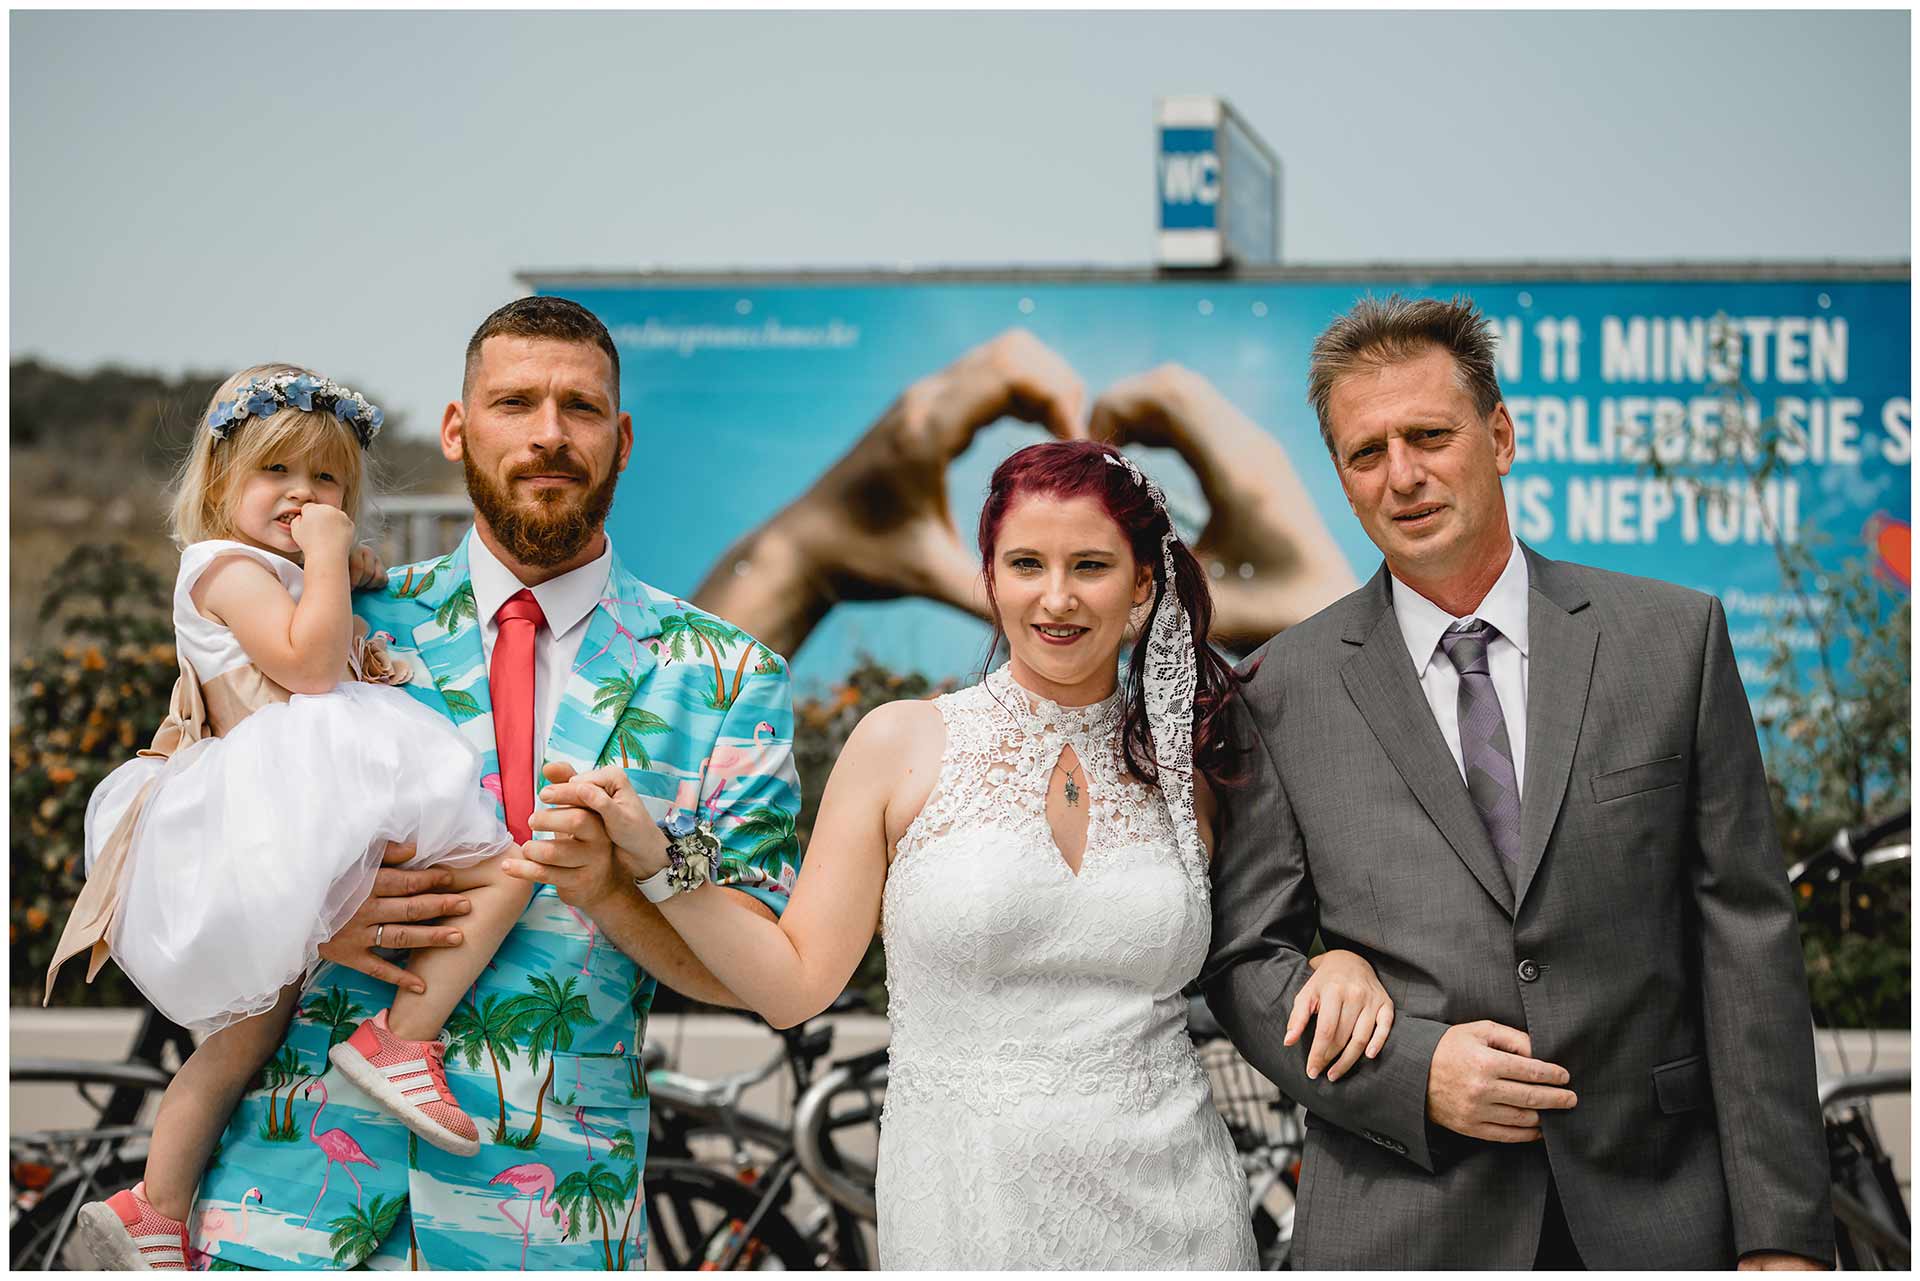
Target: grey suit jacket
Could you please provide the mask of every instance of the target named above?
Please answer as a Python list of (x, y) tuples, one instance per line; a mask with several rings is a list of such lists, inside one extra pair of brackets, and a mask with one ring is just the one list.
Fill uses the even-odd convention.
[[(1209, 1001), (1241, 1052), (1310, 1112), (1294, 1247), (1298, 1267), (1529, 1267), (1535, 1254), (1550, 1173), (1576, 1244), (1590, 1268), (1730, 1267), (1740, 1253), (1776, 1249), (1832, 1260), (1831, 1216), (1802, 955), (1753, 725), (1718, 600), (1670, 585), (1543, 559), (1528, 549), (1530, 646), (1521, 869), (1510, 885), (1424, 697), (1391, 606), (1388, 573), (1267, 644), (1231, 729), (1251, 750), (1251, 781), (1223, 791), (1222, 833), (1213, 866), (1214, 941), (1205, 976)], [(1469, 1139), (1426, 1122), (1425, 1089), (1433, 1049), (1448, 1026), (1487, 1018), (1529, 1032), (1535, 1056), (1566, 1067), (1579, 1105), (1542, 1114), (1543, 1142), (1512, 1146)], [(1280, 1041), (1315, 932), (1371, 961), (1398, 1007), (1386, 1049), (1335, 1084), (1304, 1079), (1305, 1038), (1289, 1049)]]

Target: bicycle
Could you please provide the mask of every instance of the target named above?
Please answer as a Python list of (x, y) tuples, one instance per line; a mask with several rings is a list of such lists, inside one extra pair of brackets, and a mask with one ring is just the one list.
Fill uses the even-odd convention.
[[(1838, 1265), (1849, 1270), (1906, 1269), (1911, 1267), (1910, 1212), (1868, 1106), (1873, 1097), (1911, 1092), (1909, 1068), (1823, 1076), (1818, 1086), (1829, 1158)], [(1910, 810), (1882, 822), (1852, 831), (1843, 828), (1823, 851), (1789, 868), (1789, 883), (1810, 886), (1816, 876), (1834, 884), (1867, 869), (1910, 862), (1910, 844), (1891, 839), (1910, 830)]]
[(1284, 1095), (1237, 1052), (1201, 996), (1189, 998), (1189, 1028), (1208, 1078), (1214, 1103), (1225, 1122), (1248, 1185), (1248, 1203), (1261, 1270), (1285, 1270), (1289, 1265), (1296, 1197), (1305, 1139), (1304, 1109)]
[(150, 1128), (141, 1122), (150, 1105), (170, 1084), (174, 1070), (166, 1065), (169, 1049), (180, 1063), (195, 1049), (191, 1034), (148, 1006), (127, 1058), (119, 1062), (39, 1058), (14, 1059), (9, 1066), (9, 1085), (68, 1085), (92, 1109), (95, 1119), (91, 1127), (27, 1132), (9, 1135), (10, 1267), (15, 1270), (54, 1270), (64, 1265), (64, 1255), (80, 1206), (137, 1182), (142, 1177)]
[[(833, 1029), (827, 1025), (807, 1024), (780, 1031), (781, 1049), (760, 1066), (711, 1080), (688, 1077), (664, 1065), (648, 1072), (652, 1116), (644, 1188), (650, 1237), (649, 1266), (714, 1270), (836, 1267), (869, 1271), (873, 1266), (863, 1230), (875, 1217), (871, 1208), (872, 1167), (839, 1151), (838, 1132), (877, 1123), (880, 1105), (870, 1090), (855, 1111), (821, 1114), (813, 1103), (824, 1083), (832, 1089), (846, 1063), (838, 1064), (817, 1082), (812, 1069), (832, 1049)], [(798, 1093), (792, 1122), (784, 1122), (741, 1106), (744, 1092), (774, 1076), (784, 1065)], [(798, 1223), (793, 1214), (793, 1189), (803, 1180), (821, 1199)], [(695, 1146), (722, 1141), (729, 1151), (720, 1166), (696, 1158)], [(860, 1007), (857, 999), (844, 997), (831, 1008), (837, 1012)], [(844, 1189), (864, 1183), (865, 1195), (849, 1200)], [(846, 1062), (871, 1061), (871, 1053)]]

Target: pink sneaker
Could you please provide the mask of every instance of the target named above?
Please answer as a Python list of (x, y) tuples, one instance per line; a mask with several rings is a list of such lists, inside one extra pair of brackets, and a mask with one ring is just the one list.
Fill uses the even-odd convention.
[(360, 1024), (348, 1040), (331, 1048), (330, 1061), (386, 1111), (427, 1142), (456, 1155), (471, 1156), (479, 1151), (478, 1130), (472, 1118), (457, 1105), (445, 1079), (443, 1045), (440, 1041), (408, 1041), (390, 1032), (387, 1008)]
[(143, 1182), (128, 1190), (118, 1192), (104, 1202), (91, 1202), (81, 1207), (76, 1220), (78, 1242), (92, 1257), (93, 1267), (106, 1270), (187, 1270), (188, 1239), (185, 1222), (164, 1216), (147, 1201)]

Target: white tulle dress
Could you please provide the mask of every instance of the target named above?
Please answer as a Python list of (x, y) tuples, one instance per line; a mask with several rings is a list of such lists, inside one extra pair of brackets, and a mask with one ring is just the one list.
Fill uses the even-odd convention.
[(114, 888), (116, 902), (106, 940), (114, 959), (163, 1013), (187, 1026), (206, 1032), (273, 1006), (280, 989), (314, 964), (319, 945), (332, 936), (368, 895), (388, 842), (415, 842), (418, 852), (408, 866), (475, 864), (513, 844), (481, 779), (481, 756), (442, 717), (393, 686), (346, 679), (325, 695), (289, 694), (254, 667), (230, 630), (201, 615), (189, 595), (198, 578), (220, 557), (243, 554), (268, 566), (298, 600), (303, 571), (289, 561), (238, 542), (208, 541), (185, 548), (174, 594), (174, 620), (182, 663), (200, 683), (216, 735), (191, 741), (168, 757), (141, 755), (112, 772), (93, 793), (85, 822), (89, 871), (127, 813), (144, 796)]

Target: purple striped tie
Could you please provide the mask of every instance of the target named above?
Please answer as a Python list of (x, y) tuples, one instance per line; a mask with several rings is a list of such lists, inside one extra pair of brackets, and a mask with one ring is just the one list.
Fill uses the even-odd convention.
[(1520, 843), (1520, 801), (1512, 753), (1502, 709), (1490, 675), (1487, 653), (1490, 640), (1501, 633), (1482, 620), (1453, 624), (1439, 641), (1460, 677), (1457, 710), (1461, 755), (1469, 793), (1511, 883), (1515, 883)]

